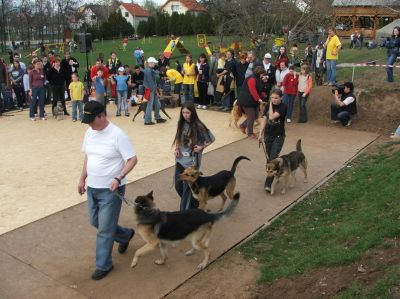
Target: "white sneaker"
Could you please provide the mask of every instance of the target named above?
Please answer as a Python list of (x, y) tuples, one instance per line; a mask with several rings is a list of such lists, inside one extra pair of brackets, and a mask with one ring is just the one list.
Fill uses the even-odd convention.
[(288, 118), (287, 121), (287, 123), (291, 123), (291, 119)]
[(335, 124), (341, 122), (338, 120), (331, 120), (331, 124)]
[(47, 118), (44, 117), (40, 118), (42, 121), (47, 120), (45, 119)]
[(203, 107), (201, 105), (197, 105), (197, 108), (200, 109)]
[(394, 134), (389, 137), (392, 139), (400, 139), (400, 135)]
[(36, 121), (36, 118), (30, 118), (31, 121)]
[(208, 106), (204, 105), (203, 104), (202, 109), (206, 110), (208, 108), (206, 107)]
[(345, 126), (348, 127), (352, 124), (352, 120), (350, 119)]

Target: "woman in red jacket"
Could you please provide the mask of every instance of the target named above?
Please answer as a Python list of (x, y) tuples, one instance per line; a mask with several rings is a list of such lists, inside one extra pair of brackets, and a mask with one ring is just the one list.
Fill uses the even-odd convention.
[(241, 131), (246, 134), (246, 128), (248, 137), (256, 139), (257, 137), (253, 132), (253, 128), (254, 122), (258, 116), (259, 105), (262, 101), (263, 77), (264, 79), (266, 72), (263, 66), (257, 66), (254, 70), (253, 75), (249, 76), (245, 81), (242, 86), (241, 92), (238, 99), (238, 103), (245, 113), (247, 118), (240, 126)]
[(279, 54), (276, 61), (275, 62), (275, 69), (278, 70), (281, 62), (284, 62), (286, 66), (289, 66), (289, 59), (287, 55), (287, 51), (285, 46), (281, 46), (279, 50)]
[(293, 65), (289, 67), (289, 72), (285, 77), (282, 83), (284, 97), (283, 95), (283, 102), (288, 106), (287, 117), (287, 122), (290, 123), (291, 121), (293, 110), (294, 102), (296, 98), (298, 90), (298, 76), (295, 71), (295, 66)]

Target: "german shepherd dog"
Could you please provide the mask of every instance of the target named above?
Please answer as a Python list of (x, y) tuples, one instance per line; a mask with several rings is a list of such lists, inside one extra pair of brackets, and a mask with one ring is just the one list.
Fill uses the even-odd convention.
[(210, 256), (209, 244), (211, 233), (214, 223), (223, 218), (231, 215), (239, 202), (240, 194), (236, 193), (227, 209), (223, 212), (219, 213), (209, 214), (202, 210), (198, 209), (184, 210), (186, 211), (167, 212), (161, 211), (155, 207), (153, 195), (153, 190), (149, 194), (137, 197), (134, 203), (134, 210), (138, 221), (137, 231), (146, 243), (145, 245), (137, 250), (131, 264), (131, 268), (137, 265), (139, 257), (148, 252), (159, 247), (162, 258), (155, 260), (155, 264), (160, 265), (164, 264), (168, 257), (167, 246), (169, 244), (186, 239), (190, 239), (192, 244), (192, 248), (186, 252), (186, 257), (194, 254), (196, 250), (202, 250), (204, 253), (204, 258), (197, 268), (199, 270), (203, 269), (208, 264)]
[(284, 185), (281, 194), (285, 194), (288, 189), (289, 181), (289, 176), (293, 177), (294, 181), (296, 181), (295, 174), (296, 170), (299, 168), (303, 171), (304, 175), (304, 182), (307, 183), (307, 159), (302, 151), (301, 144), (301, 139), (299, 139), (296, 144), (296, 151), (293, 151), (286, 155), (283, 155), (271, 161), (267, 161), (266, 167), (267, 177), (274, 177), (271, 187), (271, 195), (275, 194), (275, 185), (282, 177)]
[(194, 167), (187, 167), (180, 175), (180, 179), (187, 182), (192, 192), (193, 197), (199, 201), (199, 209), (204, 210), (208, 200), (218, 196), (222, 197), (222, 203), (219, 209), (221, 212), (227, 199), (224, 190), (232, 201), (234, 195), (234, 191), (236, 183), (236, 179), (234, 175), (239, 161), (245, 159), (250, 161), (250, 159), (244, 156), (240, 156), (234, 160), (232, 167), (230, 171), (226, 170), (221, 171), (211, 176), (201, 176), (204, 174)]
[[(147, 101), (143, 101), (138, 105), (138, 109), (137, 111), (134, 115), (132, 119), (133, 123), (135, 120), (136, 116), (142, 112), (144, 112), (145, 114), (147, 107)], [(170, 120), (171, 118), (168, 114), (165, 109), (165, 102), (164, 100), (160, 100), (160, 109)]]

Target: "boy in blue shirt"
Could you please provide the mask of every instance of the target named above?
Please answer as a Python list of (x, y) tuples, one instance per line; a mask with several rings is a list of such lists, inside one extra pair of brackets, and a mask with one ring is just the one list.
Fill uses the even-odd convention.
[(119, 66), (118, 71), (118, 75), (113, 76), (112, 79), (117, 85), (117, 91), (118, 103), (116, 117), (121, 116), (121, 110), (122, 108), (125, 112), (125, 116), (129, 116), (127, 100), (128, 86), (128, 81), (130, 80), (130, 76), (124, 74), (124, 68)]
[(103, 70), (101, 69), (100, 68), (97, 72), (97, 76), (93, 77), (93, 84), (95, 88), (96, 97), (96, 101), (97, 101), (104, 105), (105, 108), (106, 106), (105, 99), (105, 95), (106, 93), (104, 81), (102, 77), (103, 75)]

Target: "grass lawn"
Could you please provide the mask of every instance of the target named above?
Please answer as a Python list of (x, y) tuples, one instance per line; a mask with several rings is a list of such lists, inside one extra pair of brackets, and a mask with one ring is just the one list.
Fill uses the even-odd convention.
[[(322, 187), (275, 221), (268, 227), (257, 233), (255, 237), (241, 246), (239, 250), (243, 252), (248, 259), (256, 258), (261, 265), (261, 271), (260, 282), (270, 282), (279, 278), (299, 275), (316, 268), (346, 265), (358, 261), (371, 250), (393, 246), (387, 241), (400, 235), (400, 218), (399, 191), (400, 174), (398, 170), (400, 163), (400, 152), (398, 143), (387, 143), (375, 151), (361, 155), (337, 175)], [(400, 268), (398, 264), (383, 269), (386, 274), (372, 288), (365, 290), (361, 289), (359, 285), (354, 284), (338, 297), (342, 298), (383, 298), (387, 296), (390, 288), (400, 281)]]

